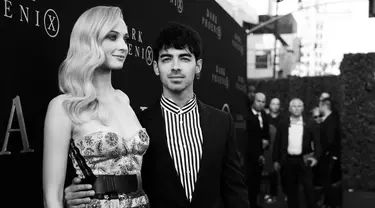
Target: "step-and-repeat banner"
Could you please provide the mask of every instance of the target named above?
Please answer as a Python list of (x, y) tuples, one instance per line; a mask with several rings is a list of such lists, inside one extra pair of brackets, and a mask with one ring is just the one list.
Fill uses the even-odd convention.
[(3, 202), (7, 201), (10, 207), (42, 207), (42, 173), (43, 127), (46, 110), (49, 102), (52, 98), (59, 94), (57, 81), (58, 67), (64, 59), (68, 50), (70, 34), (73, 26), (78, 17), (87, 9), (99, 5), (115, 5), (122, 8), (130, 37), (129, 54), (123, 69), (113, 73), (113, 86), (122, 90), (129, 96), (133, 109), (137, 111), (154, 103), (161, 96), (161, 85), (158, 77), (154, 75), (152, 67), (153, 57), (151, 46), (161, 28), (169, 21), (177, 21), (188, 25), (196, 29), (202, 37), (204, 49), (203, 56), (203, 68), (200, 79), (195, 82), (195, 92), (202, 101), (215, 107), (230, 112), (236, 122), (237, 135), (239, 140), (245, 135), (243, 121), (246, 110), (245, 82), (246, 76), (246, 36), (244, 30), (213, 0), (82, 0), (78, 1), (68, 0), (61, 1), (39, 0), (4, 0), (0, 7), (0, 34), (2, 55), (0, 56), (1, 70), (0, 81), (1, 85), (0, 132), (0, 165), (0, 198)]

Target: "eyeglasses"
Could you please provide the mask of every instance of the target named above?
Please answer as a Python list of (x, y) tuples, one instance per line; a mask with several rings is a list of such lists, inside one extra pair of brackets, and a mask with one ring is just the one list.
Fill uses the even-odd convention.
[(322, 116), (313, 116), (314, 119), (320, 118)]

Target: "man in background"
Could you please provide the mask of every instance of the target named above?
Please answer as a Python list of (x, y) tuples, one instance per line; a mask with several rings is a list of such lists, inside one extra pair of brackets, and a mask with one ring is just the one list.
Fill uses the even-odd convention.
[[(320, 125), (320, 132), (322, 151), (322, 155), (318, 162), (319, 177), (323, 186), (324, 198), (324, 205), (327, 207), (334, 207), (339, 205), (341, 200), (341, 196), (335, 197), (335, 192), (332, 186), (333, 183), (341, 179), (340, 159), (341, 149), (341, 128), (340, 119), (336, 117), (339, 114), (333, 113), (332, 108), (332, 102), (330, 98), (325, 98), (321, 100), (319, 108), (322, 116), (322, 121)], [(337, 174), (332, 174), (335, 172)]]
[(248, 137), (245, 153), (245, 163), (246, 175), (248, 187), (249, 200), (251, 208), (257, 208), (261, 207), (258, 202), (258, 199), (260, 191), (262, 168), (266, 159), (263, 157), (264, 149), (268, 147), (269, 143), (269, 125), (267, 119), (266, 113), (264, 111), (266, 100), (265, 94), (259, 92), (254, 95), (254, 100), (248, 113), (247, 121), (246, 122)]
[(267, 118), (269, 125), (269, 131), (270, 139), (269, 148), (264, 152), (265, 160), (264, 171), (268, 179), (268, 187), (264, 198), (266, 203), (273, 203), (276, 201), (276, 197), (278, 193), (278, 174), (275, 170), (273, 166), (272, 155), (274, 140), (274, 139), (276, 135), (277, 127), (281, 117), (280, 114), (280, 100), (277, 98), (273, 98), (270, 102), (269, 107), (269, 111), (271, 111), (267, 114)]
[[(287, 198), (288, 208), (299, 208), (300, 206), (299, 185), (303, 185), (304, 189), (307, 208), (315, 208), (315, 196), (314, 192), (312, 167), (315, 166), (320, 155), (320, 148), (319, 127), (317, 123), (303, 117), (302, 114), (304, 107), (302, 100), (298, 98), (295, 98), (290, 101), (289, 106), (290, 116), (280, 121), (277, 129), (273, 153), (273, 158), (275, 170), (280, 170), (280, 172)], [(315, 147), (313, 149), (311, 144)]]

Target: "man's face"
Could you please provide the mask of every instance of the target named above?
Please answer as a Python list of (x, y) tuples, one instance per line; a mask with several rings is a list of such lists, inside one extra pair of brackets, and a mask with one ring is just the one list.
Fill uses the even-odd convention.
[(255, 96), (255, 92), (253, 91), (255, 91), (255, 87), (251, 85), (249, 86), (248, 87), (248, 93), (247, 94), (249, 99), (252, 100), (253, 100), (254, 96)]
[(257, 93), (256, 95), (255, 93), (254, 103), (253, 101), (253, 106), (254, 110), (258, 111), (258, 112), (263, 110), (265, 106), (266, 99), (265, 95), (261, 93)]
[(300, 100), (296, 99), (297, 100), (292, 100), (289, 107), (290, 112), (292, 115), (297, 117), (302, 115), (303, 109), (304, 109), (303, 104), (304, 103)]
[(328, 106), (323, 103), (321, 101), (319, 104), (319, 113), (323, 115), (325, 114), (327, 107)]
[(276, 113), (278, 113), (280, 109), (280, 100), (276, 98), (275, 98), (271, 100), (270, 105), (269, 107), (271, 112)]
[(192, 90), (194, 78), (196, 73), (200, 73), (202, 65), (202, 59), (196, 60), (195, 56), (190, 52), (188, 48), (182, 49), (169, 48), (169, 49), (159, 51), (159, 56), (157, 62), (155, 60), (153, 65), (155, 74), (160, 76), (160, 79), (163, 85), (163, 89), (169, 91), (173, 93), (180, 93), (186, 90)]
[(315, 108), (312, 113), (313, 119), (318, 123), (322, 122), (321, 121), (320, 112), (320, 108)]

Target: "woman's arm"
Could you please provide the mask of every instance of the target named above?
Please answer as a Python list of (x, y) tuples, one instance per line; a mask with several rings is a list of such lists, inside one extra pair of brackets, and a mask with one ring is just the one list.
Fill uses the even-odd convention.
[(62, 104), (64, 96), (63, 94), (51, 100), (49, 104), (45, 120), (44, 131), (43, 163), (43, 180), (44, 202), (46, 208), (63, 208), (63, 193), (67, 162), (69, 143), (71, 137), (72, 125), (71, 121), (64, 109)]

